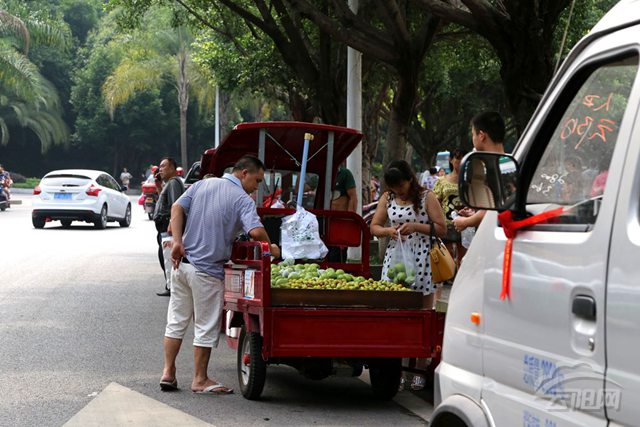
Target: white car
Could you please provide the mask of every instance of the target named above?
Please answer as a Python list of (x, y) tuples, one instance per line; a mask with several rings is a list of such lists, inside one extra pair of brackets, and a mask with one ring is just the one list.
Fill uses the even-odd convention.
[(34, 190), (32, 221), (34, 228), (43, 228), (46, 222), (59, 219), (63, 227), (68, 228), (74, 220), (93, 223), (97, 229), (105, 229), (108, 221), (118, 221), (121, 227), (129, 227), (131, 220), (131, 204), (128, 196), (124, 194), (125, 188), (119, 185), (115, 179), (105, 172), (93, 170), (73, 169), (52, 171), (45, 175), (38, 186)]

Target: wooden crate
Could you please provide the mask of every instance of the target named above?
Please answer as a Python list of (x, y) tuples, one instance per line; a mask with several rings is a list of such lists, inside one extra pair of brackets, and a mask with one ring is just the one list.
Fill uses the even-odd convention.
[(378, 308), (397, 309), (423, 309), (423, 298), (421, 292), (409, 291), (377, 291), (355, 290), (327, 290), (305, 289), (291, 289), (271, 288), (271, 306), (326, 307)]

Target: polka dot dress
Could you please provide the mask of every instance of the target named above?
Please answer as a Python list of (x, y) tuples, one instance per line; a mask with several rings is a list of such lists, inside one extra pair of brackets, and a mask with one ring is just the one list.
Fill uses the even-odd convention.
[[(434, 292), (436, 288), (431, 279), (431, 269), (429, 261), (429, 255), (430, 243), (428, 234), (416, 233), (409, 235), (403, 243), (410, 249), (414, 256), (417, 268), (416, 275), (416, 283), (412, 285), (412, 289), (423, 292), (424, 296)], [(417, 217), (412, 204), (406, 206), (397, 204), (395, 196), (390, 192), (387, 207), (387, 213), (391, 226), (396, 226), (411, 222), (417, 222), (423, 224), (427, 224), (429, 219), (423, 202)], [(382, 275), (385, 278), (387, 270), (390, 266), (391, 256), (398, 242), (391, 238), (384, 257)]]

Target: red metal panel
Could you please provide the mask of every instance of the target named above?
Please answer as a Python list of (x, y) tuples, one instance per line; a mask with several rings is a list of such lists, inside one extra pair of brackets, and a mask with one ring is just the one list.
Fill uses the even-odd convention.
[(268, 309), (271, 315), (268, 357), (427, 357), (431, 355), (433, 345), (431, 324), (434, 312), (430, 310), (411, 310), (393, 311), (389, 310), (327, 309), (284, 309)]
[(310, 133), (314, 135), (309, 147), (310, 158), (307, 164), (307, 173), (314, 173), (320, 176), (324, 176), (327, 159), (325, 146), (328, 140), (329, 132), (334, 134), (334, 152), (332, 177), (334, 177), (339, 166), (355, 148), (362, 138), (362, 134), (356, 130), (337, 126), (300, 122), (257, 122), (237, 124), (227, 135), (215, 151), (207, 150), (203, 155), (202, 170), (201, 174), (213, 173), (217, 176), (221, 176), (226, 167), (232, 166), (240, 157), (246, 154), (252, 154), (257, 155), (259, 135), (260, 130), (265, 130), (269, 136), (265, 141), (265, 164), (270, 168), (286, 170), (300, 170), (299, 166), (280, 146), (293, 155), (296, 159), (301, 160), (305, 133)]

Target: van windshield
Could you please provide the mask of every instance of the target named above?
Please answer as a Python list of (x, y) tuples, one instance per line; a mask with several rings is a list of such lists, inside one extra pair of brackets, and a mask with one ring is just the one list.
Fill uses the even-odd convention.
[(582, 202), (581, 208), (565, 216), (564, 222), (593, 223), (597, 215), (597, 205), (604, 191), (613, 154), (622, 120), (637, 72), (638, 64), (637, 55), (626, 59), (605, 64), (595, 69), (585, 80), (560, 118), (533, 175), (528, 189), (527, 204), (575, 205)]

